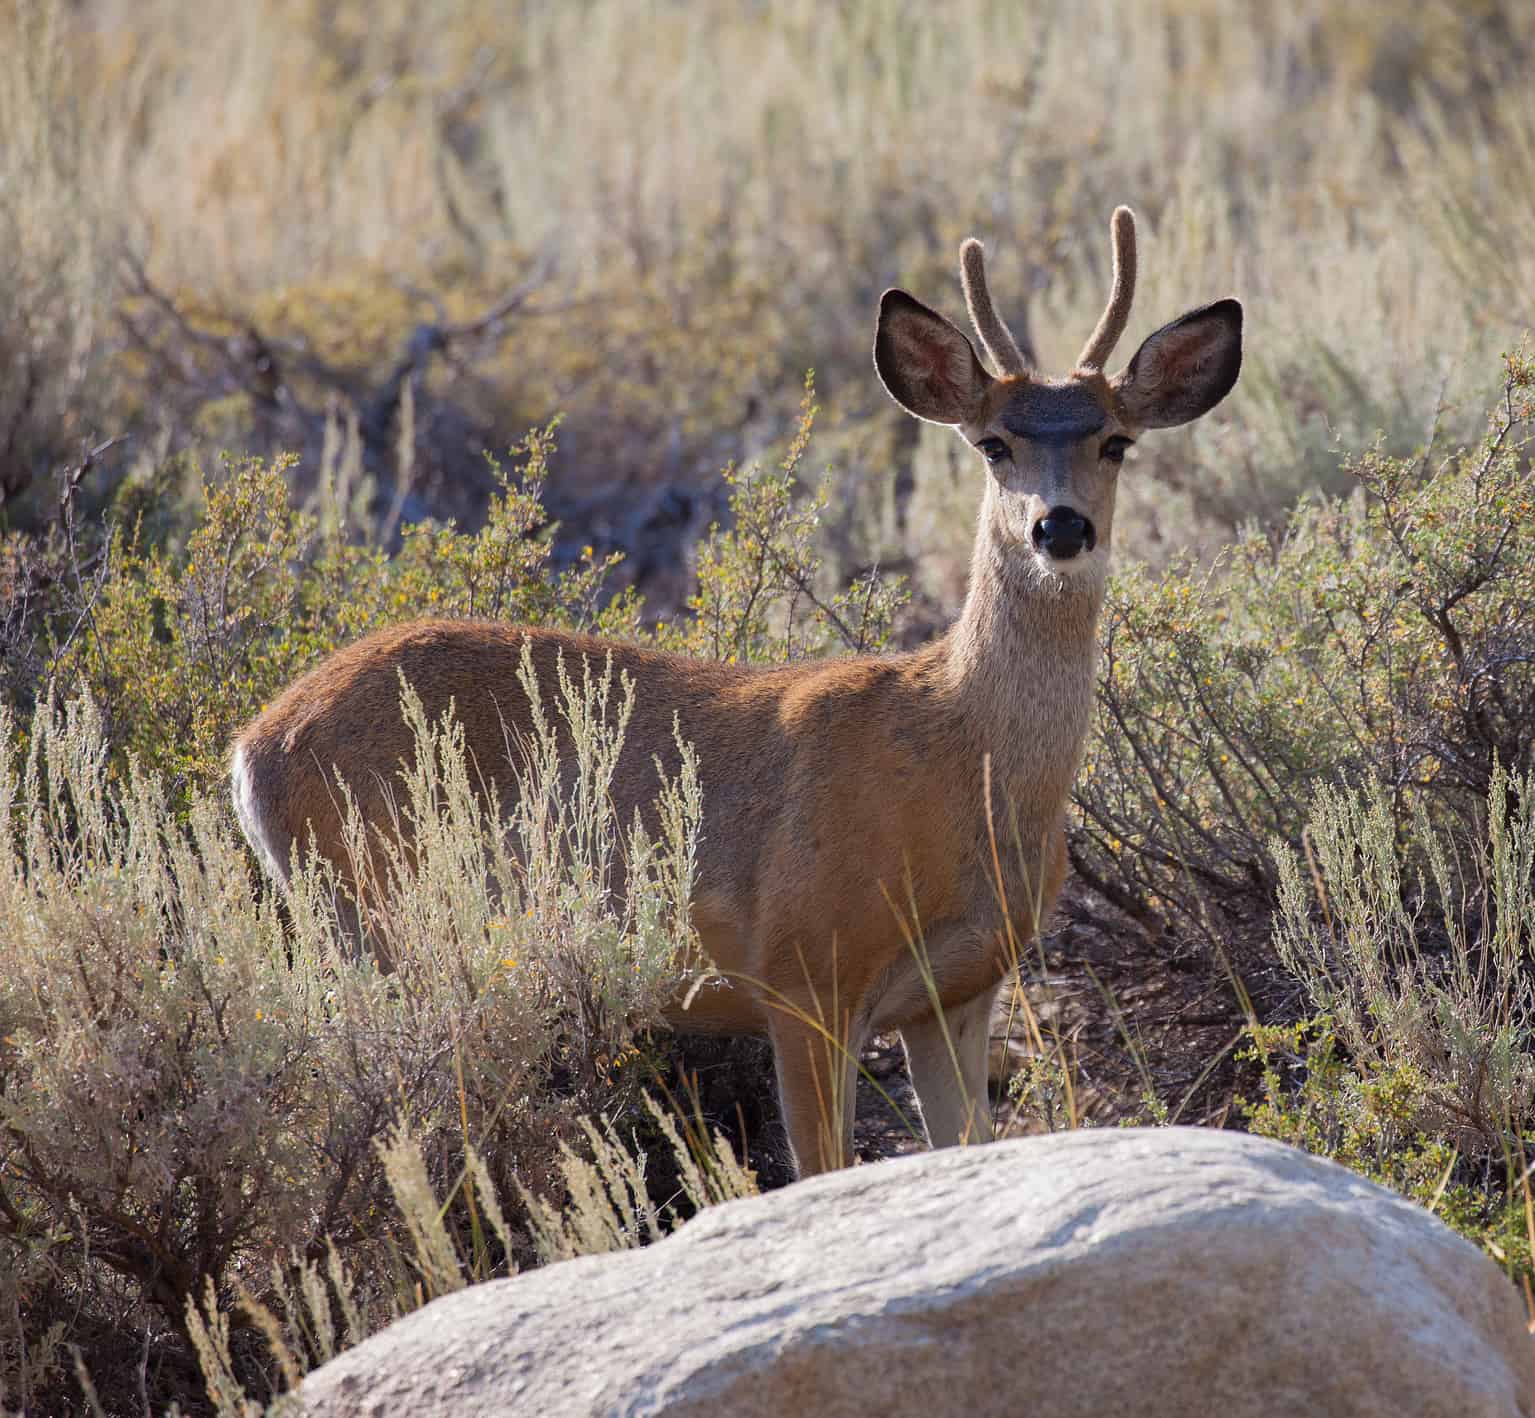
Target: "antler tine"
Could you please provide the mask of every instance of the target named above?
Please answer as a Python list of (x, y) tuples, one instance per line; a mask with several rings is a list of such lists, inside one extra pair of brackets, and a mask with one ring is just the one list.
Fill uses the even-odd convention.
[(980, 241), (972, 237), (964, 242), (961, 248), (961, 276), (967, 307), (973, 325), (987, 354), (1000, 373), (1006, 375), (1020, 375), (1029, 372), (1031, 363), (997, 313), (991, 301), (985, 273), (984, 250)]
[(1113, 249), (1113, 283), (1108, 305), (1077, 361), (1078, 368), (1101, 370), (1115, 347), (1128, 321), (1136, 283), (1137, 261), (1134, 214), (1128, 207), (1120, 206), (1114, 211), (1111, 222)]

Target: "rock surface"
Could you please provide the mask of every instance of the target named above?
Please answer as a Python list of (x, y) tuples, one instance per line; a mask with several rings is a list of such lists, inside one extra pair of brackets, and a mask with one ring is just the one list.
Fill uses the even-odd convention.
[(643, 1251), (585, 1258), (442, 1298), (317, 1371), (301, 1389), (302, 1411), (317, 1418), (363, 1415), (656, 1415), (754, 1418), (1014, 1415), (1265, 1415), (1442, 1415), (1446, 1418), (1535, 1418), (1535, 1348), (1513, 1287), (1489, 1260), (1420, 1209), (1334, 1165), (1271, 1142), (1225, 1132), (1176, 1128), (1075, 1133), (930, 1154), (833, 1174), (701, 1215), (670, 1240)]

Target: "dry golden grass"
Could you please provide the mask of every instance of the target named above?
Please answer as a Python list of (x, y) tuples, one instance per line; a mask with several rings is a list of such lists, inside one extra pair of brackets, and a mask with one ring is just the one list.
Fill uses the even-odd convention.
[[(812, 455), (835, 469), (824, 505), (760, 476), (736, 509), (738, 531), (770, 513), (796, 557), (844, 590), (854, 569), (905, 562), (933, 620), (961, 591), (978, 485), (947, 430), (910, 430), (870, 378), (868, 348), (878, 291), (895, 283), (957, 315), (956, 247), (972, 231), (987, 241), (998, 303), (1059, 369), (1098, 315), (1108, 275), (1107, 213), (1122, 200), (1141, 214), (1143, 284), (1120, 354), (1181, 309), (1233, 292), (1249, 312), (1243, 382), (1215, 416), (1132, 457), (1121, 503), (1122, 560), (1214, 553), (1246, 519), (1270, 520), (1310, 488), (1345, 489), (1340, 451), (1382, 441), (1365, 470), (1395, 469), (1450, 526), (1423, 560), (1430, 592), (1491, 535), (1513, 568), (1447, 605), (1509, 689), (1513, 729), (1472, 765), (1528, 767), (1528, 646), (1528, 562), (1501, 532), (1528, 503), (1528, 453), (1510, 444), (1493, 514), (1457, 490), (1452, 450), (1530, 380), (1498, 387), (1499, 358), (1535, 320), (1535, 8), (1509, 0), (1259, 7), (1234, 0), (728, 2), (281, 0), (222, 6), (163, 0), (0, 0), (0, 705), (15, 703), (0, 766), (48, 739), (31, 699), (58, 670), (96, 687), (116, 740), (141, 751), (143, 780), (85, 754), (103, 796), (134, 790), (124, 842), (71, 857), (88, 808), (5, 855), (20, 946), (0, 994), (0, 1063), (29, 1073), (6, 1125), (29, 1128), (35, 1195), (12, 1211), (0, 1279), (0, 1407), (74, 1391), (63, 1343), (78, 1334), (97, 1376), (128, 1375), (153, 1337), (155, 1398), (199, 1394), (182, 1300), (207, 1279), (318, 1291), (327, 1231), (378, 1312), (460, 1261), (411, 1259), (377, 1174), (354, 1201), (317, 1202), (345, 1133), (359, 1176), (406, 1077), (433, 1171), (421, 1215), (447, 1197), (475, 1277), (512, 1254), (480, 1178), (454, 1192), (481, 1145), (497, 1171), (557, 1185), (554, 1125), (613, 1081), (621, 1040), (533, 1050), (526, 1038), (576, 1036), (511, 989), (549, 941), (487, 900), (447, 851), (401, 918), (421, 947), (415, 995), (324, 956), (317, 908), (281, 930), (272, 902), (252, 897), (223, 807), (186, 808), (216, 767), (227, 724), (340, 635), (474, 587), (489, 556), (537, 618), (567, 605), (556, 570), (594, 602), (609, 543), (570, 559), (534, 541), (531, 493), (509, 493), (481, 536), (423, 528), (386, 562), (381, 527), (420, 515), (388, 478), (414, 461), (426, 507), (457, 470), (564, 411), (544, 496), (607, 489), (609, 515), (657, 481), (692, 488), (790, 438), (808, 365), (823, 407)], [(1260, 887), (1269, 830), (1298, 842), (1308, 779), (1385, 761), (1432, 703), (1411, 692), (1386, 728), (1359, 735), (1312, 690), (1346, 684), (1334, 600), (1362, 584), (1359, 635), (1378, 643), (1377, 595), (1423, 641), (1387, 536), (1363, 541), (1363, 503), (1305, 509), (1277, 554), (1265, 534), (1243, 539), (1219, 579), (1127, 569), (1111, 606), (1104, 721), (1078, 799), (1105, 878), (1163, 908), (1200, 863), (1183, 844), (1157, 859), (1140, 839), (1182, 822), (1247, 834)], [(1420, 1058), (1401, 1047), (1322, 1097), (1267, 1090), (1254, 1124), (1346, 1159), (1385, 1146), (1380, 1172), (1525, 1269), (1528, 1244), (1505, 1236), (1511, 1184), (1451, 1175), (1464, 1138), (1406, 1147), (1400, 1126), (1361, 1131), (1338, 1108), (1418, 1087)], [(547, 259), (557, 272), (507, 328), (455, 368), (442, 359), (368, 431), (364, 420), (418, 321), (472, 321)], [(193, 461), (228, 443), (260, 455), (290, 448), (322, 484), (318, 551), (285, 505), (282, 460), (228, 473), (198, 511)], [(1223, 785), (1225, 721), (1239, 709), (1285, 775), (1282, 821)], [(225, 544), (238, 566), (255, 565), (239, 615), (196, 619), (203, 574)], [(1318, 1080), (1332, 1036), (1283, 1020), (1254, 1049)], [(191, 1169), (212, 1159), (228, 1191), (203, 1204), (140, 1136), (160, 1116)], [(1418, 659), (1450, 752), (1464, 748), (1455, 681), (1431, 642)], [(95, 467), (63, 514), (51, 474), (98, 437), (138, 435)], [(736, 568), (718, 538), (675, 577), (730, 606)], [(1164, 733), (1179, 817), (1141, 755), (1112, 774), (1103, 747)], [(230, 370), (258, 334), (289, 381), (286, 404)], [(143, 1070), (126, 1073), (88, 995), (107, 978)], [(228, 1370), (279, 1381), (250, 1328), (214, 1342)], [(1317, 984), (1297, 881), (1289, 896), (1292, 992)], [(1044, 1037), (1020, 1106), (1052, 1098), (1070, 1060)], [(1522, 1055), (1484, 1128), (1512, 1132), (1531, 1095)], [(1530, 1004), (1511, 1020), (1463, 1009), (1472, 1043), (1524, 1036)], [(122, 1242), (182, 1215), (175, 1264)], [(1178, 695), (1225, 675), (1208, 728)], [(1402, 692), (1398, 662), (1360, 659), (1368, 688)], [(1437, 1051), (1441, 1101), (1475, 1049)], [(558, 1057), (543, 1094), (521, 1082), (533, 1054)], [(503, 1095), (525, 1104), (516, 1139), (495, 1131)], [(1200, 1089), (1235, 1038), (1154, 1110)], [(702, 498), (674, 561), (721, 503)], [(295, 1241), (309, 1257), (267, 1280)], [(217, 1032), (240, 1010), (237, 1053)], [(233, 1163), (205, 1141), (239, 1135)], [(1430, 434), (1437, 457), (1401, 460)]]
[[(1121, 199), (1141, 210), (1146, 248), (1141, 291), (1125, 348), (1182, 308), (1234, 290), (1249, 304), (1248, 368), (1224, 415), (1146, 458), (1161, 480), (1132, 479), (1131, 552), (1214, 546), (1249, 512), (1265, 515), (1336, 471), (1333, 450), (1385, 431), (1393, 447), (1412, 447), (1440, 393), (1475, 426), (1493, 357), (1530, 324), (1535, 275), (1535, 97), (1518, 73), (1535, 46), (1535, 13), (1519, 5), (1430, 0), (1407, 17), (1384, 0), (1333, 8), (1251, 7), (1232, 0), (1170, 0), (1164, 4), (863, 3), (494, 5), (488, 0), (443, 0), (430, 15), (400, 1), (282, 0), (230, 9), (166, 0), (86, 0), (58, 18), (62, 63), (7, 110), (7, 132), (34, 136), (63, 109), (90, 151), (89, 231), (63, 225), (51, 238), (83, 267), (75, 282), (98, 321), (111, 303), (97, 276), (125, 241), (167, 291), (228, 310), (263, 312), (282, 335), (375, 361), (390, 357), (409, 325), (358, 288), (400, 280), (440, 293), (452, 312), (514, 282), (531, 253), (557, 255), (562, 292), (586, 301), (509, 345), (489, 378), (531, 418), (562, 409), (579, 425), (644, 399), (660, 410), (650, 442), (737, 424), (757, 401), (787, 411), (805, 365), (816, 364), (829, 406), (854, 418), (883, 417), (863, 349), (876, 292), (903, 281), (950, 310), (959, 305), (951, 268), (958, 240), (974, 230), (989, 241), (1000, 300), (1015, 315), (1026, 306), (1046, 364), (1063, 365), (1100, 308), (1107, 267), (1106, 214)], [(11, 167), (7, 213), (66, 210), (63, 158)], [(37, 51), (45, 0), (10, 0), (0, 11), (0, 49)], [(853, 496), (889, 470), (849, 454)], [(622, 464), (624, 454), (592, 436), (585, 457)], [(631, 446), (634, 469), (656, 465), (655, 449)]]

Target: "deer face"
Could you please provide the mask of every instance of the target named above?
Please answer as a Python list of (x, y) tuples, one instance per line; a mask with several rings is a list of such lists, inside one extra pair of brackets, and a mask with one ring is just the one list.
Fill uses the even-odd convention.
[(1235, 300), (1224, 300), (1188, 313), (1149, 336), (1120, 375), (1107, 379), (1100, 370), (1128, 316), (1135, 269), (1133, 220), (1123, 207), (1115, 214), (1115, 290), (1108, 308), (1070, 378), (1051, 380), (1033, 371), (990, 305), (978, 243), (966, 243), (962, 264), (967, 300), (985, 349), (1005, 372), (999, 379), (987, 371), (967, 337), (948, 320), (902, 291), (888, 290), (882, 299), (874, 353), (876, 370), (894, 400), (916, 417), (953, 426), (983, 456), (994, 485), (997, 533), (1052, 576), (1104, 575), (1109, 547), (1118, 472), (1126, 451), (1143, 430), (1187, 423), (1213, 408), (1232, 388), (1240, 370), (1242, 311)]
[(1103, 380), (1075, 379), (1056, 382), (1016, 377), (995, 382), (984, 401), (982, 418), (959, 425), (960, 431), (985, 460), (994, 483), (1003, 533), (1011, 543), (1040, 557), (1043, 569), (1068, 576), (1103, 566), (1109, 548), (1118, 469), (1134, 435), (1119, 421)]

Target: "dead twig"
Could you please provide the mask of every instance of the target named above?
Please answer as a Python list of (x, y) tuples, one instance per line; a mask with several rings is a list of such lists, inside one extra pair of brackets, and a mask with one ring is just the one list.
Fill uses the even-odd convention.
[(363, 409), (360, 422), (364, 438), (373, 447), (382, 447), (386, 442), (408, 383), (414, 393), (432, 358), (440, 354), (460, 366), (462, 347), (477, 342), (494, 345), (504, 338), (506, 325), (550, 279), (556, 266), (552, 256), (546, 255), (538, 260), (526, 278), (480, 316), (463, 322), (448, 322), (439, 297), (404, 287), (409, 292), (431, 303), (436, 319), (417, 325), (407, 340), (405, 349), (376, 396)]

